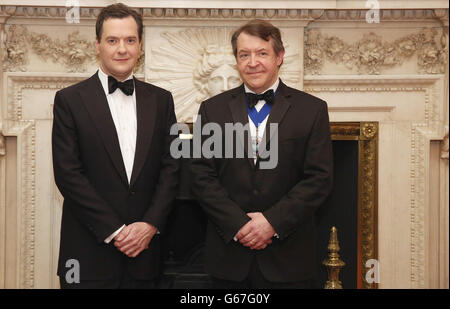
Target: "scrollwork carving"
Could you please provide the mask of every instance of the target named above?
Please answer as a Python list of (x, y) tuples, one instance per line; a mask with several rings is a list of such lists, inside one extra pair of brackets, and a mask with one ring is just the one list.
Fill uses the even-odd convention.
[(433, 28), (426, 28), (418, 33), (409, 35), (396, 40), (393, 42), (383, 42), (381, 36), (371, 32), (358, 41), (352, 44), (347, 43), (342, 39), (338, 37), (324, 35), (315, 29), (307, 31), (305, 37), (305, 51), (304, 56), (305, 70), (307, 74), (320, 74), (325, 60), (335, 63), (342, 64), (349, 70), (356, 70), (360, 74), (380, 74), (382, 70), (401, 65), (415, 54), (417, 55), (417, 59), (418, 73), (425, 74), (437, 74), (445, 72), (445, 66), (448, 61), (448, 48), (441, 40), (437, 38), (437, 30)]

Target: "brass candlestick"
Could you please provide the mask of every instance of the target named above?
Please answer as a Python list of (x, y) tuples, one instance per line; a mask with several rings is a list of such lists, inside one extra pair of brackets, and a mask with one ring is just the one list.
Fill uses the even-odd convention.
[(345, 263), (340, 259), (339, 253), (340, 249), (337, 234), (337, 228), (333, 226), (331, 229), (329, 242), (328, 247), (329, 254), (328, 255), (328, 259), (324, 260), (323, 263), (327, 268), (328, 274), (328, 279), (325, 285), (324, 289), (342, 289), (342, 285), (339, 279), (339, 275), (340, 269), (344, 267)]

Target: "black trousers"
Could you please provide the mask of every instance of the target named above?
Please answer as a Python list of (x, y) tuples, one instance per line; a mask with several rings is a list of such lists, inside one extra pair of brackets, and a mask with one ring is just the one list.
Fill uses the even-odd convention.
[(311, 289), (315, 288), (315, 282), (313, 279), (296, 282), (271, 282), (266, 279), (260, 270), (257, 261), (254, 259), (252, 262), (248, 277), (244, 280), (240, 282), (225, 280), (213, 277), (211, 278), (212, 282), (213, 289)]
[(60, 277), (60, 285), (61, 289), (153, 289), (157, 286), (154, 280), (137, 280), (131, 277), (125, 273), (120, 280), (108, 280), (104, 281), (98, 280), (85, 280), (78, 283), (67, 283), (64, 277)]

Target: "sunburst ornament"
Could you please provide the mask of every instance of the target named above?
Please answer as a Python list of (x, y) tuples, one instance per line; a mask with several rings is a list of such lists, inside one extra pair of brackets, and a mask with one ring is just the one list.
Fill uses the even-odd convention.
[[(231, 49), (231, 35), (235, 28), (206, 28), (188, 29), (175, 32), (167, 32), (161, 33), (161, 37), (169, 43), (151, 48), (151, 55), (147, 69), (147, 81), (172, 92), (175, 104), (175, 110), (178, 122), (190, 123), (195, 119), (201, 102), (224, 91), (237, 87), (242, 83), (236, 67), (236, 61)], [(284, 56), (284, 62), (281, 68), (280, 74), (284, 82), (293, 86), (298, 84), (300, 74), (299, 70), (289, 69), (298, 55)]]

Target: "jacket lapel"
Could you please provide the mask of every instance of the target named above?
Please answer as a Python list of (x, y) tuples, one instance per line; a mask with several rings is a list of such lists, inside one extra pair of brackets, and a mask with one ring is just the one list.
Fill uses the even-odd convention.
[[(249, 120), (248, 119), (248, 113), (246, 103), (244, 86), (243, 83), (240, 87), (236, 88), (232, 95), (232, 100), (228, 101), (229, 108), (230, 108), (234, 123), (240, 123), (244, 126), (248, 125)], [(244, 154), (248, 159), (249, 162), (252, 167), (255, 167), (254, 159), (249, 156), (249, 138), (250, 132), (248, 131), (243, 137), (239, 134), (236, 135), (239, 140), (240, 146), (244, 148)]]
[(136, 99), (137, 129), (137, 136), (134, 163), (130, 182), (130, 186), (132, 186), (138, 177), (141, 170), (145, 162), (151, 143), (155, 127), (156, 111), (156, 98), (154, 93), (148, 91), (142, 82), (134, 78), (135, 83)]
[(83, 102), (97, 129), (100, 135), (106, 150), (109, 155), (112, 162), (120, 177), (125, 184), (128, 185), (128, 181), (123, 161), (116, 129), (114, 124), (105, 93), (97, 73), (95, 73), (88, 81), (86, 91), (81, 91), (79, 92)]
[[(261, 145), (259, 147), (261, 157), (266, 157), (267, 148), (266, 145), (269, 144), (274, 135), (278, 134), (278, 130), (270, 130), (270, 124), (277, 124), (279, 127), (283, 119), (291, 104), (288, 99), (290, 96), (289, 91), (285, 84), (280, 80), (280, 81), (275, 98), (275, 100), (267, 121), (263, 138)], [(269, 138), (266, 137), (269, 131)]]

